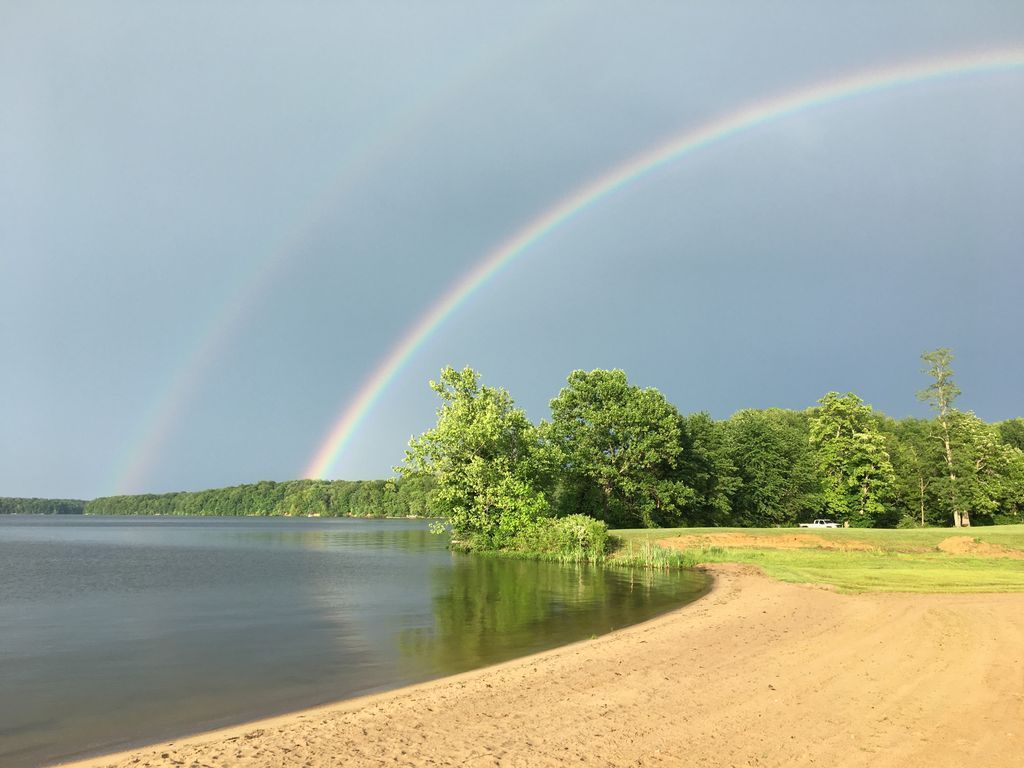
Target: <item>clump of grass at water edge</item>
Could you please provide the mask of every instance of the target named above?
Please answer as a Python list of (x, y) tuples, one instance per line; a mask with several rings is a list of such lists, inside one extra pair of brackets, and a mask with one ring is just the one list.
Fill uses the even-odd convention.
[(666, 547), (648, 540), (634, 540), (611, 536), (613, 550), (605, 562), (609, 565), (619, 567), (634, 567), (667, 570), (691, 568), (719, 557), (724, 553), (719, 547), (706, 547), (683, 550)]

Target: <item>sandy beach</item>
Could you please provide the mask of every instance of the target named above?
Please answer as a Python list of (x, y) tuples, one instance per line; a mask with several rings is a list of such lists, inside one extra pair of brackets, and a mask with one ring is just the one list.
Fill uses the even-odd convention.
[(77, 768), (160, 766), (368, 766), (391, 765), (476, 766), (930, 766), (1019, 766), (1024, 758), (1024, 594), (837, 594), (827, 589), (774, 582), (745, 567), (715, 566), (715, 586), (705, 598), (652, 621), (591, 640), (454, 677), (72, 764)]

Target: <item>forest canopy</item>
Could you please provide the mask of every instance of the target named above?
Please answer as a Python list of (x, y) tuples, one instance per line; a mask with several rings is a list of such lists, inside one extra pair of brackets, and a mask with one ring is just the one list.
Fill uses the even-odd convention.
[(476, 370), (446, 368), (431, 386), (442, 399), (437, 426), (411, 441), (400, 472), (405, 478), (431, 477), (436, 484), (436, 507), (459, 538), (482, 548), (502, 548), (531, 531), (539, 521), (585, 514), (616, 528), (683, 526), (789, 526), (823, 516), (852, 527), (941, 526), (1022, 522), (1024, 502), (1024, 421), (1016, 418), (992, 425), (952, 404), (960, 392), (953, 382), (950, 350), (942, 349), (922, 355), (931, 383), (917, 395), (933, 405), (934, 417), (894, 419), (872, 408), (853, 393), (829, 392), (806, 410), (744, 409), (721, 421), (704, 412), (683, 415), (657, 389), (632, 386), (622, 370), (573, 371), (550, 405), (550, 419), (532, 423), (505, 389), (482, 385)]

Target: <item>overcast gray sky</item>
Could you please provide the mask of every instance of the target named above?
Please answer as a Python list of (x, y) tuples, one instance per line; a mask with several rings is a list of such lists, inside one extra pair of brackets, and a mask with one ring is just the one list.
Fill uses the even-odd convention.
[[(864, 70), (1024, 45), (1024, 3), (1002, 2), (433, 2), (0, 2), (0, 495), (90, 497), (121, 491), (165, 491), (298, 477), (365, 378), (416, 318), (492, 248), (573, 190), (646, 148), (741, 106)], [(892, 416), (925, 415), (913, 392), (925, 384), (918, 355), (940, 345), (954, 347), (962, 405), (990, 421), (1023, 415), (1024, 363), (1019, 335), (1024, 322), (1024, 70), (951, 78), (837, 102), (746, 132), (652, 174), (587, 210), (529, 250), (446, 322), (386, 390), (331, 473), (333, 478), (385, 477), (400, 459), (408, 437), (433, 423), (436, 402), (426, 383), (445, 364), (474, 366), (539, 419), (573, 368), (620, 367), (639, 385), (659, 387), (683, 412), (707, 410), (720, 419), (743, 407), (807, 407), (828, 390), (853, 391)]]

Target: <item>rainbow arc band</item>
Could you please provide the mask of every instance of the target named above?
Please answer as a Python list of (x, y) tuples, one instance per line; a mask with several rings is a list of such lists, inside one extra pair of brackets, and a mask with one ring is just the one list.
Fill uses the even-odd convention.
[(938, 80), (1024, 69), (1024, 47), (922, 60), (833, 80), (744, 106), (735, 111), (687, 131), (618, 165), (554, 204), (482, 258), (468, 272), (457, 280), (407, 331), (367, 377), (353, 399), (347, 403), (310, 460), (302, 476), (313, 479), (326, 477), (384, 391), (415, 353), (468, 298), (493, 279), (516, 258), (560, 226), (602, 200), (660, 168), (734, 136), (808, 111), (846, 100)]

